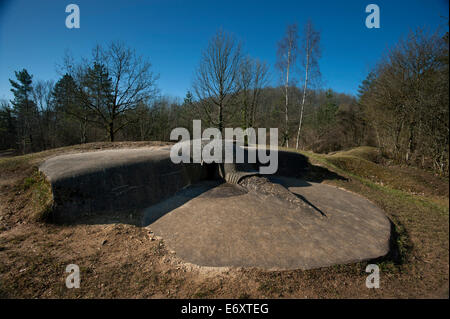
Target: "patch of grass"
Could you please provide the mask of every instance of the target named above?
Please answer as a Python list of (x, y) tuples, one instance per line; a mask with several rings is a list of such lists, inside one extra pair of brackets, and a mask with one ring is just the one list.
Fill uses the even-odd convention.
[(206, 288), (204, 289), (200, 288), (200, 289), (196, 291), (193, 295), (193, 298), (197, 298), (201, 299), (206, 298), (209, 296), (210, 296), (214, 295), (215, 289), (211, 288)]
[(331, 156), (323, 155), (302, 151), (302, 153), (317, 162), (327, 167), (332, 169), (338, 173), (356, 180), (373, 189), (393, 196), (402, 201), (417, 204), (427, 208), (434, 209), (447, 216), (449, 212), (448, 205), (444, 205), (417, 194), (410, 194), (408, 186), (416, 182), (411, 180), (412, 178), (402, 174), (396, 174), (395, 170), (391, 170), (378, 164), (359, 158), (352, 156), (338, 156), (335, 154)]
[(316, 157), (326, 161), (329, 164), (346, 172), (370, 181), (378, 185), (385, 186), (392, 189), (402, 191), (411, 194), (432, 197), (435, 202), (442, 202), (443, 197), (448, 198), (448, 179), (437, 176), (429, 172), (412, 167), (387, 166), (379, 163), (383, 163), (381, 153), (376, 154), (376, 149), (365, 147), (361, 147), (348, 151), (338, 152), (332, 155), (324, 155)]
[(258, 290), (264, 293), (268, 294), (281, 295), (282, 293), (282, 289), (279, 287), (278, 282), (277, 280), (269, 279), (269, 280), (262, 282), (259, 287)]
[(238, 298), (239, 299), (250, 299), (251, 296), (249, 296), (251, 295), (245, 292), (244, 292), (240, 294)]
[(16, 171), (21, 169), (27, 166), (29, 162), (32, 157), (32, 153), (28, 155), (18, 156), (7, 158), (0, 158), (0, 171), (6, 172), (9, 171)]
[(380, 163), (382, 160), (382, 155), (381, 151), (377, 148), (376, 147), (364, 146), (360, 146), (362, 147), (358, 147), (345, 151), (340, 151), (330, 155), (333, 156), (350, 156), (359, 158), (376, 163)]
[(53, 202), (53, 198), (50, 183), (46, 179), (44, 175), (35, 168), (31, 176), (25, 178), (22, 184), (23, 191), (31, 191), (31, 203), (33, 206), (32, 212), (30, 218), (35, 221), (44, 221), (48, 220), (52, 210)]

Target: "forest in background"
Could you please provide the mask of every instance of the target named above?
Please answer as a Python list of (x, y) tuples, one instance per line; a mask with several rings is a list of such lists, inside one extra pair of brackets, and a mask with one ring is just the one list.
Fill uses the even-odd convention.
[[(449, 86), (448, 33), (428, 33), (422, 30), (413, 31), (386, 52), (361, 84), (357, 97), (322, 88), (319, 64), (321, 48), (320, 34), (309, 20), (301, 30), (295, 25), (289, 25), (274, 51), (277, 55), (276, 74), (269, 74), (268, 64), (246, 54), (241, 43), (232, 35), (219, 29), (202, 53), (192, 86), (183, 100), (160, 95), (157, 85), (158, 76), (153, 73), (150, 62), (122, 43), (115, 42), (107, 46), (95, 46), (91, 56), (77, 59), (66, 54), (59, 69), (60, 77), (57, 81), (35, 79), (26, 69), (18, 70), (10, 81), (14, 98), (10, 101), (0, 101), (0, 149), (13, 149), (22, 154), (69, 145), (99, 141), (120, 141), (169, 140), (171, 130), (176, 127), (185, 127), (192, 131), (192, 119), (202, 119), (202, 127), (279, 128), (280, 145), (322, 153), (326, 153), (363, 145), (379, 147), (385, 156), (397, 164), (405, 164), (433, 170), (441, 175), (449, 175)], [(275, 87), (268, 85), (270, 75), (279, 78), (279, 85)]]

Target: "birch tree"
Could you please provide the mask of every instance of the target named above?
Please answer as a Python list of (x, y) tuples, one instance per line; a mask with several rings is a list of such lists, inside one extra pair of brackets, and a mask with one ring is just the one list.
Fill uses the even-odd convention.
[(276, 66), (279, 70), (281, 72), (284, 84), (285, 110), (285, 129), (283, 139), (283, 145), (289, 146), (289, 120), (288, 116), (289, 102), (289, 87), (290, 73), (292, 68), (295, 67), (296, 57), (297, 59), (298, 43), (298, 29), (297, 24), (292, 24), (287, 26), (285, 34), (282, 40), (278, 43), (277, 56), (277, 61)]
[(311, 21), (308, 21), (305, 26), (303, 34), (301, 54), (302, 58), (302, 65), (304, 69), (303, 91), (301, 104), (300, 105), (299, 115), (299, 119), (296, 142), (296, 149), (300, 148), (299, 147), (300, 134), (302, 126), (305, 102), (308, 88), (308, 84), (310, 83), (313, 76), (317, 77), (320, 76), (318, 61), (321, 55), (320, 48), (320, 33), (314, 29), (314, 27)]

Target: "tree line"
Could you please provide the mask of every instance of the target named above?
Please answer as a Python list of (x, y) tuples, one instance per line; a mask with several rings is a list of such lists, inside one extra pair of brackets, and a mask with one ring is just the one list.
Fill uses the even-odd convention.
[[(201, 54), (192, 85), (183, 100), (161, 96), (157, 86), (158, 75), (153, 73), (150, 62), (122, 43), (112, 43), (105, 47), (99, 45), (94, 48), (90, 57), (77, 60), (66, 54), (58, 82), (36, 80), (26, 69), (15, 72), (15, 79), (10, 80), (13, 100), (0, 102), (0, 149), (13, 149), (25, 153), (63, 146), (96, 141), (143, 140), (169, 140), (170, 132), (174, 127), (185, 127), (192, 131), (192, 119), (201, 119), (205, 126), (213, 126), (222, 130), (226, 127), (279, 127), (280, 145), (322, 152), (330, 152), (362, 145), (378, 146), (397, 163), (431, 168), (442, 174), (448, 174), (448, 31), (444, 36), (417, 30), (388, 51), (362, 83), (357, 97), (321, 88), (319, 61), (321, 54), (320, 33), (309, 20), (300, 31), (296, 24), (288, 26), (275, 51), (277, 57), (276, 74), (270, 74), (267, 63), (246, 54), (243, 45), (232, 35), (223, 30), (218, 30)], [(272, 76), (279, 76), (279, 85), (270, 87), (269, 83)]]
[(448, 31), (443, 37), (437, 33), (429, 34), (420, 29), (411, 33), (388, 52), (367, 77), (360, 87), (360, 97), (359, 102), (363, 109), (365, 117), (376, 137), (376, 144), (391, 157), (398, 162), (433, 168), (437, 172), (448, 174), (449, 162), (449, 58), (448, 54), (449, 44)]

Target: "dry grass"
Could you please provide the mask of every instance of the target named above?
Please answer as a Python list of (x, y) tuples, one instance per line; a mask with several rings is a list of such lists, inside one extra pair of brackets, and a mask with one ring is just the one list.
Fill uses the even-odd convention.
[(323, 156), (327, 163), (332, 164), (336, 167), (346, 172), (351, 173), (377, 184), (391, 188), (400, 190), (415, 195), (423, 196), (448, 197), (448, 178), (441, 177), (430, 172), (427, 172), (414, 167), (407, 167), (380, 165), (379, 163), (384, 162), (379, 151), (375, 148), (371, 147), (361, 147), (348, 151), (342, 152), (338, 152), (332, 155)]
[[(279, 298), (395, 298), (448, 297), (449, 259), (448, 181), (425, 172), (405, 167), (382, 166), (376, 149), (363, 148), (327, 155), (321, 155), (305, 152), (314, 165), (310, 173), (325, 179), (325, 183), (330, 183), (364, 195), (386, 211), (396, 227), (395, 253), (387, 259), (376, 261), (381, 267), (381, 288), (374, 290), (365, 288), (365, 262), (306, 271), (264, 271), (256, 269), (209, 269), (183, 263), (165, 248), (163, 240), (154, 239), (148, 229), (126, 224), (104, 224), (60, 226), (40, 222), (50, 202), (48, 185), (35, 169), (45, 158), (62, 153), (121, 147), (136, 147), (159, 144), (146, 142), (140, 143), (125, 142), (121, 143), (96, 143), (53, 150), (22, 156), (0, 159), (0, 297), (37, 298), (120, 298)], [(67, 289), (65, 285), (65, 267), (72, 262), (81, 267), (81, 289)], [(336, 179), (337, 174), (348, 179)]]

